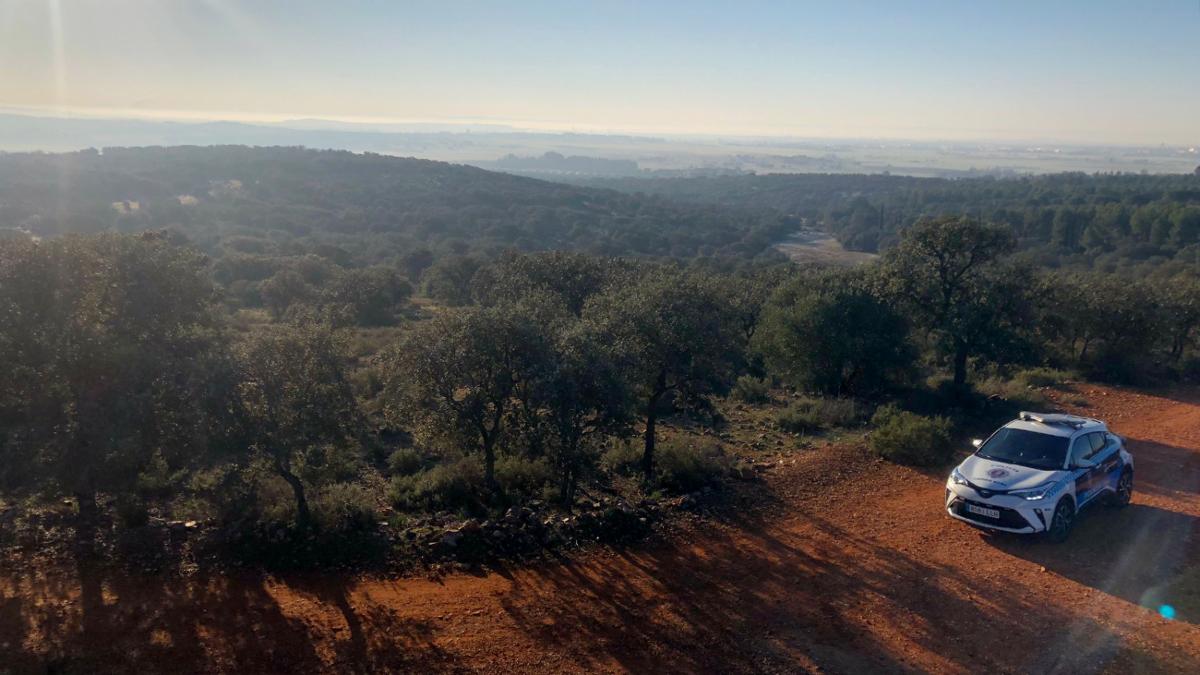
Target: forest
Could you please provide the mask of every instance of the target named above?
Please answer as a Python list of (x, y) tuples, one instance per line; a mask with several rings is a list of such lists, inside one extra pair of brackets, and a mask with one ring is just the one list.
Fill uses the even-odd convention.
[[(1194, 245), (1185, 231), (1200, 188), (1192, 177), (1050, 177), (974, 184), (879, 177), (811, 177), (811, 207), (788, 207), (795, 184), (741, 209), (738, 178), (703, 202), (696, 193), (649, 196), (571, 187), (431, 162), (294, 149), (174, 148), (57, 155), (0, 155), (0, 336), (0, 498), (4, 516), (61, 533), (82, 522), (120, 542), (126, 533), (173, 527), (196, 528), (203, 555), (269, 565), (392, 564), (397, 560), (510, 556), (547, 546), (638, 536), (661, 514), (748, 476), (746, 461), (720, 441), (725, 401), (760, 407), (796, 439), (843, 430), (871, 430), (871, 449), (892, 462), (933, 466), (947, 463), (966, 435), (1036, 399), (1037, 386), (1073, 377), (1122, 382), (1168, 382), (1200, 378), (1200, 282), (1180, 260)], [(1177, 273), (1147, 280), (1117, 272), (1133, 264), (1072, 266), (1054, 241), (1061, 208), (1080, 213), (1081, 233), (1092, 232), (1099, 211), (1129, 209), (1127, 240), (1140, 237), (1142, 207), (1169, 212), (1155, 251), (1179, 250), (1159, 263)], [(847, 213), (836, 231), (851, 242), (856, 199), (869, 206), (902, 194), (913, 199), (879, 235), (880, 260), (854, 268), (797, 267), (769, 251), (775, 236)], [(1024, 210), (1053, 209), (1046, 241), (1004, 216), (1026, 199)], [(5, 528), (0, 546), (20, 546), (30, 527)]]
[(64, 154), (0, 154), (0, 223), (40, 235), (167, 228), (186, 235), (193, 244), (215, 258), (292, 255), (313, 252), (332, 258), (351, 256), (364, 263), (386, 262), (395, 255), (494, 253), (510, 248), (526, 251), (560, 249), (607, 255), (690, 257), (701, 255), (757, 256), (798, 224), (778, 216), (565, 185), (440, 162), (338, 151), (220, 146), (91, 150)]
[(895, 244), (904, 230), (923, 218), (963, 215), (1009, 227), (1016, 236), (1023, 257), (1037, 266), (1165, 276), (1181, 273), (1195, 274), (1200, 257), (1200, 169), (1194, 174), (1095, 174), (1069, 173), (1007, 178), (975, 178), (953, 179), (884, 175), (788, 174), (649, 179), (594, 179), (581, 182), (641, 194), (659, 195), (692, 203), (768, 210), (805, 220), (811, 228), (831, 232), (849, 249), (876, 253)]

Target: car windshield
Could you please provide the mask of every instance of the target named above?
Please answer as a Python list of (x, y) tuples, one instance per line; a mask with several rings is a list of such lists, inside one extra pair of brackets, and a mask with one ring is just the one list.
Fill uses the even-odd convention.
[(1006, 427), (999, 430), (979, 448), (975, 455), (984, 458), (1038, 469), (1060, 469), (1064, 466), (1069, 446), (1069, 438), (1031, 431)]

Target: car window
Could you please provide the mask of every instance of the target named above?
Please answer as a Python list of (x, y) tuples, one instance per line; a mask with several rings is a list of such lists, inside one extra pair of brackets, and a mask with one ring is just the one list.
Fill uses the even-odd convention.
[(1104, 434), (1101, 432), (1095, 432), (1088, 435), (1092, 450), (1089, 456), (1094, 456), (1100, 453), (1106, 446), (1106, 440)]
[(1025, 430), (1005, 427), (999, 430), (980, 447), (976, 455), (983, 458), (1034, 468), (1056, 470), (1062, 468), (1067, 455), (1068, 438)]
[(1092, 453), (1092, 446), (1089, 438), (1090, 434), (1077, 437), (1072, 441), (1071, 448), (1071, 466), (1077, 466), (1082, 460), (1088, 458)]

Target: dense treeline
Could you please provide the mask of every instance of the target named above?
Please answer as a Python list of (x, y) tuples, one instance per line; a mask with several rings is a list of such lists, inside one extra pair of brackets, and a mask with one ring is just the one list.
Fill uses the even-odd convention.
[(724, 176), (662, 179), (603, 179), (586, 183), (638, 193), (655, 194), (682, 201), (716, 204), (732, 208), (771, 209), (805, 219), (814, 227), (834, 233), (849, 249), (876, 252), (897, 244), (901, 233), (923, 218), (963, 215), (1008, 226), (1031, 261), (1041, 265), (1117, 271), (1133, 267), (1167, 276), (1182, 272), (1195, 274), (1200, 260), (1200, 175), (1159, 175), (1066, 173), (1016, 178), (951, 179), (880, 175), (792, 174)]
[[(624, 480), (644, 491), (693, 491), (736, 461), (718, 446), (660, 443), (659, 424), (684, 414), (700, 425), (720, 425), (712, 402), (736, 385), (743, 393), (775, 383), (817, 397), (779, 424), (806, 429), (809, 414), (855, 417), (853, 398), (865, 409), (924, 390), (938, 397), (939, 412), (968, 409), (979, 400), (970, 388), (980, 377), (1018, 366), (1070, 367), (1100, 378), (1137, 379), (1194, 376), (1200, 307), (1196, 283), (1182, 278), (1150, 285), (1092, 273), (1045, 273), (1015, 259), (1016, 238), (1008, 227), (963, 219), (925, 220), (909, 229), (878, 263), (850, 270), (800, 270), (778, 266), (723, 272), (698, 264), (659, 263), (567, 253), (509, 254), (478, 264), (457, 307), (386, 309), (397, 328), (367, 329), (352, 326), (361, 309), (334, 290), (297, 297), (267, 322), (230, 314), (214, 278), (220, 266), (162, 232), (0, 240), (0, 361), (8, 366), (0, 372), (0, 487), (6, 495), (70, 495), (86, 520), (110, 497), (126, 525), (144, 524), (149, 508), (201, 518), (234, 539), (303, 541), (349, 530), (371, 532), (383, 505), (408, 515), (440, 511), (492, 514), (536, 498), (573, 509), (582, 485), (594, 491)], [(902, 440), (918, 422), (903, 410), (885, 406), (875, 416), (902, 459), (910, 449)], [(384, 305), (408, 298), (384, 266), (363, 272), (362, 286), (386, 288)], [(949, 422), (935, 420), (913, 437), (945, 443)]]
[(0, 235), (49, 237), (63, 234), (163, 230), (175, 241), (195, 246), (214, 260), (214, 277), (230, 303), (243, 307), (263, 307), (282, 318), (294, 304), (316, 305), (315, 311), (361, 325), (388, 325), (404, 312), (407, 297), (414, 289), (453, 306), (469, 302), (471, 278), (483, 263), (503, 251), (576, 250), (601, 255), (684, 259), (700, 256), (745, 260), (776, 255), (771, 244), (799, 228), (799, 220), (763, 212), (671, 202), (665, 199), (563, 185), (440, 162), (298, 148), (182, 147), (125, 149), (58, 154), (0, 154)]
[(581, 188), (441, 162), (337, 151), (229, 146), (225, 147), (118, 148), (63, 154), (0, 154), (0, 226), (26, 229), (38, 236), (166, 228), (179, 233), (214, 258), (228, 260), (227, 274), (239, 279), (268, 272), (274, 258), (312, 254), (339, 264), (365, 265), (403, 261), (421, 271), (431, 258), (449, 254), (492, 254), (501, 250), (577, 250), (604, 255), (683, 257), (718, 254), (754, 257), (796, 224), (785, 219), (708, 206), (676, 204), (657, 197), (633, 196), (615, 191)]

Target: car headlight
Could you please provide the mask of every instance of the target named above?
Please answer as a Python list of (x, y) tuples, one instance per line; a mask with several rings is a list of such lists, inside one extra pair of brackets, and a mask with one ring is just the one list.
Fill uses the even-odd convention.
[(1008, 493), (1009, 495), (1022, 498), (1028, 500), (1038, 500), (1042, 499), (1048, 495), (1056, 485), (1053, 481), (1033, 488), (1013, 491)]
[(969, 481), (965, 477), (959, 470), (960, 469), (956, 468), (952, 472), (950, 478), (953, 483), (959, 485), (969, 485)]

